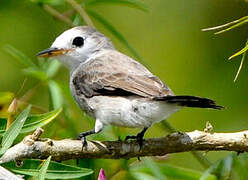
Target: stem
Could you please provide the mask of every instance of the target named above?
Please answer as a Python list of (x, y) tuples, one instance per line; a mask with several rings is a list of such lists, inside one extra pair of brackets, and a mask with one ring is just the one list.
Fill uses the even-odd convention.
[(76, 2), (73, 0), (66, 0), (66, 2), (70, 4), (80, 15), (84, 20), (86, 23), (88, 25), (92, 27), (94, 27), (94, 25), (90, 18), (83, 8)]

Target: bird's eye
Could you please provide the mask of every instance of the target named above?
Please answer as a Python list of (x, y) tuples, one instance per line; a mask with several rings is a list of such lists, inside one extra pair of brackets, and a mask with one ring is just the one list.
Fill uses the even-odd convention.
[(84, 39), (81, 37), (75, 37), (73, 40), (72, 45), (75, 45), (77, 47), (82, 47), (80, 46), (84, 45)]

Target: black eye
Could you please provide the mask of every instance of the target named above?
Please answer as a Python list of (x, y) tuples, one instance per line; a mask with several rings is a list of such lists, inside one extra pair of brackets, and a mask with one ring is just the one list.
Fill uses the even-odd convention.
[(84, 39), (81, 37), (77, 37), (73, 39), (72, 45), (76, 45), (74, 46), (79, 47), (83, 45), (84, 45)]

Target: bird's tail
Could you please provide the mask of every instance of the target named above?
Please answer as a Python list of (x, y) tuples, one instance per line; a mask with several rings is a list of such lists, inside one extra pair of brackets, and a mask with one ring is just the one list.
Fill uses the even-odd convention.
[(177, 104), (181, 106), (191, 107), (204, 108), (221, 109), (225, 107), (217, 105), (216, 105), (215, 101), (214, 101), (210, 99), (204, 98), (193, 96), (167, 96), (163, 97), (157, 99), (159, 100), (162, 100), (172, 104)]

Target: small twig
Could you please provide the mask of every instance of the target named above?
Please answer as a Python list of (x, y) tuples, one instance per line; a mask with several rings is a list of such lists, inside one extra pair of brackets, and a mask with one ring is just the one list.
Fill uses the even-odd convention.
[(80, 15), (84, 20), (86, 23), (88, 25), (92, 27), (94, 27), (94, 25), (90, 18), (83, 8), (76, 2), (73, 0), (66, 0), (66, 2), (70, 4)]
[(66, 16), (61, 13), (50, 6), (45, 4), (46, 5), (43, 5), (44, 10), (46, 10), (46, 11), (57, 19), (66, 23), (70, 26), (73, 27), (73, 24), (71, 20)]
[(212, 134), (201, 131), (196, 131), (184, 133), (174, 133), (165, 137), (149, 139), (144, 140), (141, 150), (137, 141), (88, 141), (88, 145), (87, 148), (82, 148), (82, 142), (78, 140), (65, 139), (63, 140), (52, 140), (46, 141), (38, 139), (43, 130), (39, 129), (32, 135), (25, 137), (23, 141), (7, 150), (5, 154), (0, 159), (0, 163), (3, 163), (15, 160), (21, 160), (27, 158), (36, 158), (45, 159), (51, 155), (55, 161), (61, 161), (79, 158), (99, 158), (118, 159), (123, 158), (127, 159), (135, 157), (152, 156), (163, 156), (170, 153), (186, 152), (191, 151), (220, 151), (225, 150), (225, 151), (248, 152), (248, 131), (237, 132), (233, 133), (214, 133)]

